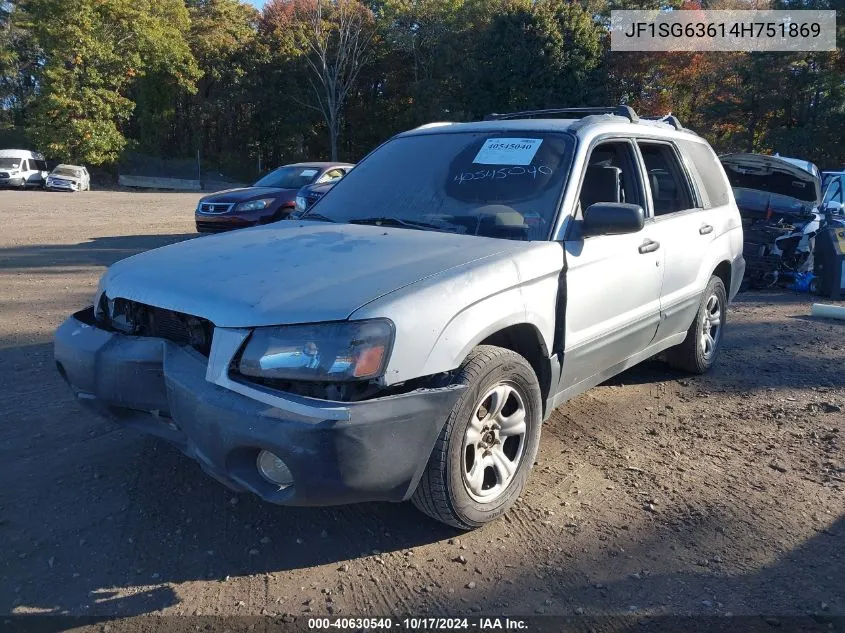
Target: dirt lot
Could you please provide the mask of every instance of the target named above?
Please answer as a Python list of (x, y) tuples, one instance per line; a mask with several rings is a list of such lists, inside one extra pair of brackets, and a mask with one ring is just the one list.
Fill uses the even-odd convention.
[(135, 616), (143, 614), (471, 614), (742, 614), (844, 616), (845, 608), (845, 323), (809, 318), (809, 297), (788, 292), (744, 294), (731, 311), (720, 365), (708, 377), (683, 377), (654, 360), (562, 406), (545, 425), (538, 463), (522, 500), (500, 523), (463, 535), (424, 518), (409, 505), (375, 504), (329, 509), (284, 508), (265, 505), (248, 495), (233, 495), (170, 447), (92, 416), (77, 404), (53, 368), (51, 335), (64, 316), (89, 302), (103, 267), (130, 254), (193, 236), (192, 212), (197, 195), (105, 192), (74, 194), (2, 191), (0, 199), (0, 612)]

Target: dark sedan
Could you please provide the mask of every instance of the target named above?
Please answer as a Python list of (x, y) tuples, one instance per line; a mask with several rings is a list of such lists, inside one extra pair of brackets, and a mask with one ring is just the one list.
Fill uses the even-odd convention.
[(331, 180), (333, 181), (308, 185), (299, 190), (295, 199), (295, 213), (300, 214), (309, 208), (321, 198), (330, 190), (332, 189), (339, 180)]
[(280, 167), (259, 180), (251, 187), (221, 191), (204, 197), (199, 201), (195, 214), (197, 231), (203, 233), (213, 233), (274, 222), (285, 218), (294, 210), (297, 191), (306, 185), (317, 183), (328, 183), (340, 179), (352, 168), (352, 164), (331, 162), (294, 163)]

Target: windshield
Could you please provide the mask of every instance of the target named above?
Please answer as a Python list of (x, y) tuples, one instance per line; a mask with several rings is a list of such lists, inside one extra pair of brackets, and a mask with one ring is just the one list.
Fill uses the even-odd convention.
[(0, 168), (5, 169), (16, 169), (20, 166), (21, 162), (20, 158), (7, 158), (0, 158)]
[(575, 138), (568, 134), (510, 132), (503, 131), (426, 134), (396, 138), (383, 145), (345, 177), (303, 217), (341, 222), (382, 224), (522, 240), (543, 240), (548, 238), (572, 159)]
[(285, 166), (277, 169), (263, 177), (253, 185), (257, 187), (267, 187), (293, 189), (298, 189), (314, 181), (320, 172), (319, 168), (309, 167), (301, 167)]
[(81, 170), (67, 167), (58, 167), (53, 170), (52, 175), (55, 175), (71, 177), (81, 178), (82, 174)]

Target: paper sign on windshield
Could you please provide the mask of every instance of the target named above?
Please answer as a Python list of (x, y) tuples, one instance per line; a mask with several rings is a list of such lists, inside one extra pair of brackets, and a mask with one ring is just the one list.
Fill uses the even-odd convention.
[(300, 174), (301, 177), (311, 177), (317, 174), (318, 173), (318, 169), (303, 169)]
[(476, 164), (499, 165), (529, 165), (533, 159), (542, 142), (542, 139), (520, 138), (492, 138), (486, 140), (473, 161)]

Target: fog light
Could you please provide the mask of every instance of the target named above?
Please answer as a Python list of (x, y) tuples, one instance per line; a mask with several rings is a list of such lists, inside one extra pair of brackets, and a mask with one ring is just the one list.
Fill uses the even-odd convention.
[(261, 450), (256, 461), (257, 467), (261, 475), (270, 482), (283, 488), (293, 485), (293, 477), (290, 471), (284, 462), (277, 455), (265, 450)]

